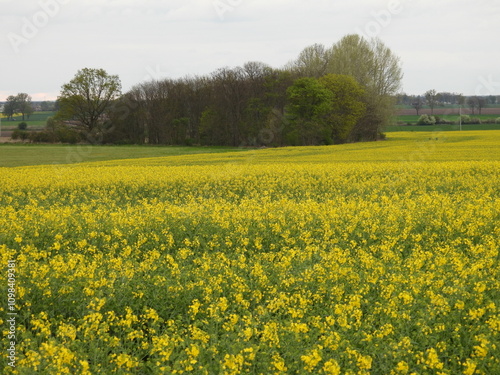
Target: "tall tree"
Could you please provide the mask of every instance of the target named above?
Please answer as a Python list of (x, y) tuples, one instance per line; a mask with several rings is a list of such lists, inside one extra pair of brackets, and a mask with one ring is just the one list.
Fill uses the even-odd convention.
[(31, 96), (30, 96), (26, 93), (19, 93), (16, 97), (17, 109), (16, 107), (17, 112), (21, 113), (22, 114), (22, 118), (23, 122), (25, 120), (25, 116), (29, 116), (33, 113), (33, 109), (31, 101)]
[(413, 102), (411, 104), (412, 106), (416, 111), (418, 117), (419, 113), (423, 106), (423, 101), (421, 97), (422, 96), (417, 96), (419, 97), (415, 98)]
[(466, 99), (466, 100), (467, 105), (470, 109), (473, 116), (475, 113), (475, 111), (478, 107), (478, 101), (476, 96), (471, 96)]
[(314, 44), (303, 49), (299, 55), (296, 61), (291, 64), (292, 68), (296, 70), (301, 76), (319, 78), (323, 76), (327, 73), (327, 69), (329, 61), (329, 52), (324, 45), (320, 44)]
[(483, 108), (487, 106), (488, 103), (486, 98), (482, 96), (478, 96), (476, 100), (477, 100), (477, 106), (479, 114), (480, 116)]
[(345, 142), (350, 132), (356, 124), (365, 113), (366, 107), (364, 100), (365, 91), (352, 76), (342, 75), (336, 75), (330, 74), (320, 78), (319, 82), (332, 93), (332, 97), (328, 114), (327, 115), (327, 125), (331, 132), (331, 138), (334, 143), (341, 143)]
[(399, 58), (378, 39), (374, 39), (369, 42), (360, 36), (353, 34), (344, 37), (330, 49), (327, 73), (348, 75), (353, 76), (360, 85), (364, 88), (366, 93), (365, 97), (367, 111), (352, 130), (350, 137), (352, 141), (367, 140), (375, 140), (380, 136), (382, 128), (391, 121), (395, 113), (394, 99), (401, 86), (402, 74)]
[(288, 107), (289, 123), (292, 126), (287, 131), (288, 142), (294, 145), (312, 145), (327, 141), (330, 135), (330, 129), (327, 128), (326, 121), (327, 114), (331, 111), (332, 92), (325, 87), (314, 78), (300, 78), (287, 90), (289, 103)]
[(8, 119), (12, 119), (15, 113), (17, 113), (18, 107), (17, 98), (18, 100), (17, 96), (10, 95), (7, 99), (7, 100), (4, 106), (3, 113)]
[(33, 112), (33, 108), (31, 100), (31, 96), (26, 93), (18, 93), (16, 96), (10, 95), (7, 99), (3, 112), (9, 119), (12, 119), (14, 114), (21, 113), (23, 122), (26, 116), (29, 118)]
[(60, 95), (58, 99), (60, 106), (58, 117), (65, 119), (73, 119), (79, 121), (86, 131), (91, 132), (97, 131), (104, 121), (106, 112), (110, 109), (112, 102), (120, 96), (121, 92), (121, 83), (117, 75), (109, 75), (104, 69), (95, 69), (85, 68), (78, 71), (74, 78), (68, 83), (63, 85)]
[(438, 95), (436, 91), (437, 90), (431, 89), (433, 90), (428, 90), (425, 94), (426, 101), (428, 106), (431, 108), (431, 115), (433, 115), (433, 113), (434, 109), (437, 104)]

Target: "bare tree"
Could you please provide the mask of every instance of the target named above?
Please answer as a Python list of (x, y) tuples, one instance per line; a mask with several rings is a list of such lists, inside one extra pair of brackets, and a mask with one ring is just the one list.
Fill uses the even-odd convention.
[(480, 115), (481, 115), (482, 109), (487, 106), (488, 103), (486, 98), (481, 96), (478, 96), (476, 100), (477, 100), (477, 106), (479, 114)]
[(467, 105), (470, 109), (472, 114), (474, 115), (475, 113), (475, 111), (478, 107), (478, 102), (477, 97), (473, 96), (466, 98), (466, 101)]
[(419, 115), (419, 111), (422, 109), (423, 105), (423, 101), (421, 97), (419, 96), (411, 103), (412, 107), (416, 110), (417, 116)]
[(434, 109), (437, 104), (438, 100), (438, 95), (436, 91), (437, 90), (431, 89), (433, 90), (428, 90), (425, 94), (425, 96), (427, 104), (431, 109), (431, 115), (433, 115), (433, 113)]
[(301, 76), (308, 77), (320, 78), (326, 74), (330, 57), (330, 51), (327, 50), (324, 45), (320, 44), (315, 44), (305, 48), (299, 55), (296, 61), (292, 64)]

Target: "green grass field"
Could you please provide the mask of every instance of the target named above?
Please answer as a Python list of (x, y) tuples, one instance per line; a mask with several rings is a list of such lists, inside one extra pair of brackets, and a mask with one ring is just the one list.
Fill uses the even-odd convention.
[(0, 167), (10, 167), (34, 165), (49, 165), (70, 164), (84, 162), (100, 161), (122, 159), (149, 158), (180, 155), (207, 153), (217, 153), (233, 151), (241, 151), (242, 149), (227, 147), (173, 147), (167, 146), (163, 147), (155, 146), (105, 146), (83, 145), (11, 144), (0, 144)]
[[(430, 132), (453, 131), (460, 131), (460, 125), (391, 125), (384, 128), (384, 132), (388, 133), (391, 132), (409, 131)], [(466, 131), (473, 130), (500, 130), (500, 124), (466, 124), (462, 126), (462, 130)]]
[[(31, 129), (37, 129), (42, 128), (46, 126), (46, 122), (49, 117), (54, 116), (55, 112), (45, 111), (47, 112), (36, 112), (32, 114), (29, 118), (29, 120), (26, 116), (24, 122), (26, 122), (28, 126), (28, 130)], [(19, 123), (23, 122), (22, 117), (19, 113), (14, 116), (14, 121), (6, 119), (6, 115), (0, 114), (2, 129), (7, 130), (16, 129)]]
[[(405, 126), (409, 131), (388, 131), (386, 141), (347, 144), (331, 146), (272, 148), (268, 149), (248, 149), (224, 147), (182, 147), (160, 146), (103, 146), (79, 145), (0, 144), (0, 167), (10, 167), (44, 165), (58, 165), (100, 162), (108, 166), (133, 165), (146, 165), (151, 166), (166, 165), (170, 166), (195, 165), (223, 165), (231, 167), (256, 163), (271, 163), (275, 160), (309, 163), (322, 161), (326, 157), (335, 162), (384, 162), (394, 160), (396, 153), (401, 158), (425, 156), (426, 160), (439, 161), (446, 161), (450, 153), (458, 160), (488, 160), (500, 158), (500, 131), (492, 130), (477, 130), (476, 125), (469, 125), (470, 130), (463, 132), (429, 126)], [(202, 152), (207, 157), (200, 158)]]
[[(416, 124), (421, 116), (413, 115), (399, 115), (401, 116), (397, 116), (396, 121), (398, 122)], [(481, 121), (489, 120), (493, 119), (494, 120), (500, 117), (500, 115), (494, 114), (490, 114), (486, 115), (468, 115), (471, 117), (477, 118), (481, 119)], [(457, 115), (439, 115), (439, 119), (440, 118), (447, 121), (458, 122), (459, 120), (459, 116)]]

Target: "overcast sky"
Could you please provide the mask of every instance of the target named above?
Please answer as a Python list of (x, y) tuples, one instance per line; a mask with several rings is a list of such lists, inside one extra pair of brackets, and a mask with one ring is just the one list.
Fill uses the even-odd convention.
[(0, 101), (19, 92), (27, 92), (35, 100), (53, 100), (58, 96), (61, 86), (71, 80), (80, 68), (101, 68), (120, 77), (124, 92), (146, 80), (208, 74), (221, 67), (235, 67), (250, 61), (260, 61), (275, 67), (281, 67), (297, 56), (303, 48), (318, 42), (329, 47), (347, 34), (357, 33), (367, 37), (379, 37), (401, 60), (404, 76), (402, 90), (409, 94), (421, 94), (430, 89), (463, 93), (467, 95), (500, 95), (500, 1), (494, 0), (213, 0), (0, 0), (0, 42), (2, 55), (0, 59)]

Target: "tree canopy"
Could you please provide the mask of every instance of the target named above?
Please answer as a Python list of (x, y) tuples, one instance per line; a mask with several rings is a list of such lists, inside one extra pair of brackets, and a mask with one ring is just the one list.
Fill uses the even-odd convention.
[(14, 115), (14, 114), (19, 113), (22, 115), (22, 120), (24, 121), (26, 115), (28, 119), (33, 112), (33, 108), (31, 100), (31, 96), (26, 93), (20, 93), (15, 96), (10, 94), (4, 106), (3, 114), (7, 116), (10, 120)]
[(93, 132), (102, 128), (104, 121), (110, 122), (102, 141), (111, 143), (194, 144), (242, 146), (271, 146), (337, 143), (378, 139), (384, 126), (392, 120), (394, 97), (400, 87), (402, 76), (399, 59), (378, 39), (368, 41), (357, 35), (348, 35), (329, 48), (316, 44), (305, 48), (294, 61), (279, 69), (254, 61), (235, 68), (223, 67), (208, 75), (173, 79), (154, 80), (136, 85), (124, 95), (120, 95), (120, 82), (117, 76), (110, 76), (103, 70), (83, 69), (68, 83), (63, 86), (59, 100), (59, 118), (77, 120), (85, 130)]
[(59, 118), (78, 121), (87, 131), (92, 132), (98, 128), (104, 121), (104, 114), (110, 107), (113, 101), (121, 95), (121, 84), (117, 75), (109, 75), (104, 69), (96, 69), (84, 68), (78, 72), (70, 82), (62, 86), (61, 94), (58, 99), (60, 107), (58, 114)]
[(356, 124), (365, 113), (366, 109), (365, 98), (365, 91), (357, 81), (351, 76), (329, 74), (320, 78), (319, 82), (332, 93), (332, 98), (330, 105), (329, 112), (327, 116), (327, 122), (331, 135), (332, 140), (336, 143), (342, 143), (346, 141), (350, 133)]

